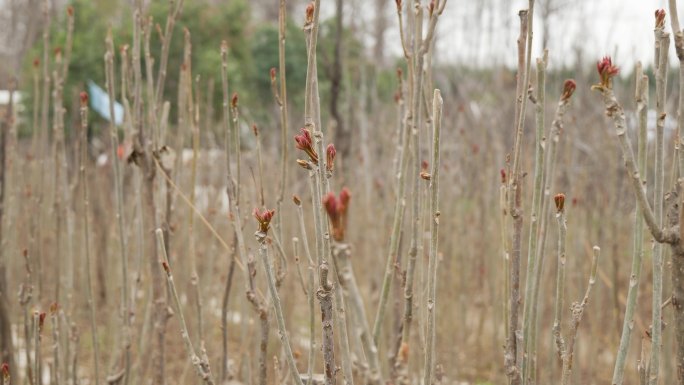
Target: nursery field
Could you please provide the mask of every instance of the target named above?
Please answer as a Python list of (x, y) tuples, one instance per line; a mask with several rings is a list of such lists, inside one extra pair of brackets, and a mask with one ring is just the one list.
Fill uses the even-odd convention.
[[(523, 9), (510, 12), (497, 0), (467, 4), (453, 0), (129, 0), (0, 0), (0, 167), (0, 378), (3, 385), (182, 384), (328, 384), (456, 385), (611, 384), (684, 385), (684, 161), (684, 31), (679, 23), (676, 0), (667, 1), (632, 22), (648, 26), (650, 61), (639, 62), (618, 54), (586, 56), (589, 51), (556, 49), (550, 36), (564, 34), (555, 21), (573, 8), (564, 0), (518, 1)], [(452, 60), (461, 39), (450, 26), (472, 13), (466, 32), (477, 46), (486, 44), (499, 19), (504, 19), (505, 60)], [(634, 43), (618, 35), (608, 44), (622, 53)]]

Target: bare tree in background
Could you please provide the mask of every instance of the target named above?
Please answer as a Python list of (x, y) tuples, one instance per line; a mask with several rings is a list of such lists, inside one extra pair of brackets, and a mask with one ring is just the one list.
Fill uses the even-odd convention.
[(384, 36), (387, 29), (387, 18), (384, 12), (390, 4), (390, 0), (375, 0), (375, 14), (374, 37), (375, 44), (373, 48), (373, 56), (376, 62), (382, 64), (384, 59), (385, 41)]
[[(0, 58), (7, 64), (0, 72), (0, 76), (6, 76), (10, 73), (16, 73), (20, 66), (24, 56), (29, 48), (35, 40), (40, 29), (40, 18), (32, 17), (35, 16), (35, 11), (39, 6), (40, 0), (10, 0), (0, 5)], [(4, 75), (2, 71), (8, 71)]]
[[(551, 31), (551, 19), (563, 9), (572, 4), (566, 0), (540, 0), (539, 4), (541, 20), (542, 48), (545, 49), (548, 47), (548, 43)], [(578, 1), (574, 1), (571, 3), (577, 5)]]
[(351, 133), (344, 124), (343, 118), (340, 113), (339, 103), (342, 79), (342, 68), (343, 30), (344, 4), (344, 0), (336, 0), (335, 31), (334, 56), (330, 68), (331, 91), (330, 114), (335, 123), (335, 139), (336, 147), (340, 154), (343, 161), (349, 160), (351, 141)]

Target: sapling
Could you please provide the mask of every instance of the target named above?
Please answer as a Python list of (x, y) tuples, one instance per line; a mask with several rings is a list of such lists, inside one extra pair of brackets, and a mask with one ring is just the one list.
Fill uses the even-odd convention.
[[(657, 116), (656, 127), (655, 164), (654, 208), (656, 224), (663, 226), (664, 161), (664, 127), (666, 114), (665, 109), (665, 99), (667, 84), (668, 55), (670, 42), (669, 34), (664, 32), (665, 10), (656, 11), (655, 43), (656, 51), (656, 112)], [(653, 253), (653, 281), (652, 324), (651, 337), (653, 342), (649, 364), (648, 385), (657, 385), (660, 366), (660, 354), (662, 347), (662, 307), (663, 245), (656, 242)]]
[[(229, 116), (227, 68), (227, 42), (223, 41), (221, 46), (223, 90), (223, 121), (225, 133), (226, 170), (227, 188), (227, 193), (229, 200), (230, 216), (234, 231), (238, 253), (238, 262), (244, 274), (246, 298), (261, 321), (261, 346), (260, 355), (261, 369), (259, 375), (259, 383), (265, 385), (267, 380), (266, 360), (267, 356), (266, 350), (268, 338), (268, 311), (262, 297), (258, 296), (255, 280), (255, 270), (253, 258), (248, 255), (242, 228), (242, 219), (240, 211), (240, 167), (241, 163), (239, 125), (238, 94), (234, 93), (230, 100), (230, 106), (232, 121), (232, 133), (228, 122)], [(231, 151), (235, 151), (236, 161), (236, 177), (234, 180), (231, 168)]]
[[(643, 222), (641, 209), (637, 200), (634, 221), (634, 231), (633, 252), (628, 292), (620, 344), (618, 349), (612, 381), (612, 385), (622, 385), (627, 356), (634, 322), (642, 264), (643, 252)], [(638, 147), (637, 154), (638, 170), (642, 179), (646, 180), (647, 140), (647, 121), (649, 78), (644, 74), (640, 63), (638, 62), (636, 72), (636, 90), (635, 95), (638, 120)]]
[[(436, 25), (445, 8), (447, 1), (443, 0), (432, 1), (428, 7), (428, 22), (427, 29), (423, 36), (423, 11), (420, 0), (415, 0), (415, 28), (413, 49), (408, 53), (404, 40), (402, 43), (412, 76), (410, 110), (407, 120), (411, 122), (411, 127), (414, 132), (418, 129), (419, 110), (421, 105), (421, 96), (423, 88), (423, 72), (424, 60), (434, 36)], [(400, 234), (403, 222), (405, 202), (405, 179), (408, 172), (410, 155), (409, 145), (415, 145), (411, 140), (411, 133), (406, 125), (402, 142), (402, 153), (397, 181), (397, 199), (395, 204), (389, 250), (387, 257), (377, 312), (373, 328), (373, 339), (376, 345), (378, 344), (390, 292), (395, 261), (398, 255)], [(397, 2), (398, 12), (401, 13), (401, 2)], [(403, 39), (403, 30), (399, 32)]]
[(208, 385), (213, 385), (214, 381), (207, 356), (202, 343), (200, 349), (200, 354), (198, 355), (190, 337), (182, 310), (180, 300), (177, 293), (166, 250), (164, 245), (163, 232), (159, 227), (155, 231), (158, 246), (161, 251), (162, 260), (161, 265), (166, 274), (166, 278), (169, 291), (178, 315), (181, 329), (181, 336), (185, 345), (190, 361), (195, 368), (198, 376)]
[(431, 384), (433, 380), (432, 377), (435, 369), (434, 364), (436, 329), (436, 302), (438, 250), (438, 241), (439, 219), (440, 214), (439, 207), (439, 178), (440, 156), (440, 136), (443, 101), (439, 90), (435, 88), (433, 100), (433, 141), (430, 184), (430, 212), (431, 216), (430, 229), (430, 236), (431, 236), (429, 253), (428, 276), (427, 320), (426, 347), (424, 374), (424, 384)]
[(110, 143), (116, 203), (116, 214), (118, 229), (121, 264), (122, 283), (121, 288), (121, 308), (122, 328), (121, 332), (122, 344), (124, 348), (124, 385), (129, 381), (131, 361), (130, 342), (131, 325), (129, 301), (128, 261), (123, 197), (122, 174), (117, 152), (119, 147), (118, 132), (115, 123), (115, 110), (114, 106), (116, 93), (114, 83), (114, 49), (111, 29), (109, 29), (107, 34), (106, 43), (105, 66), (106, 86), (109, 98), (108, 110), (110, 115)]
[(536, 298), (535, 293), (541, 277), (541, 259), (536, 254), (539, 238), (539, 224), (542, 213), (542, 193), (545, 168), (544, 167), (546, 140), (544, 133), (545, 129), (545, 90), (546, 68), (548, 61), (548, 50), (546, 50), (542, 58), (538, 58), (536, 62), (537, 85), (536, 94), (533, 99), (535, 106), (535, 161), (533, 195), (532, 199), (528, 251), (528, 260), (523, 321), (523, 339), (524, 347), (522, 365), (523, 375), (526, 379), (522, 382), (529, 381), (533, 383), (536, 378), (535, 364), (536, 356), (536, 330), (535, 325), (537, 320), (536, 309)]
[[(89, 98), (86, 92), (80, 93), (81, 135), (81, 164), (80, 171), (82, 183), (83, 205), (84, 259), (86, 274), (86, 298), (89, 308), (90, 324), (92, 339), (94, 362), (94, 368), (95, 384), (99, 384), (100, 379), (99, 366), (99, 350), (97, 334), (97, 325), (95, 315), (96, 313), (95, 304), (93, 300), (90, 261), (90, 240), (89, 217), (89, 196), (87, 175), (88, 151), (88, 141), (87, 137), (88, 127), (88, 106)], [(37, 367), (34, 371), (37, 381), (40, 381), (40, 371)]]
[(274, 210), (267, 210), (262, 211), (255, 209), (253, 214), (259, 225), (259, 230), (254, 234), (259, 244), (259, 253), (261, 257), (266, 274), (267, 281), (272, 300), (280, 337), (293, 381), (297, 385), (303, 385), (291, 348), (289, 336), (286, 327), (282, 307), (276, 285), (272, 263), (269, 258), (266, 242), (267, 233), (270, 227), (270, 223), (275, 212)]
[(567, 226), (564, 207), (565, 199), (565, 194), (558, 194), (553, 197), (557, 211), (556, 216), (558, 224), (558, 242), (557, 263), (556, 282), (554, 319), (552, 332), (558, 357), (562, 362), (565, 349), (565, 342), (562, 335), (562, 312), (564, 307), (565, 277), (566, 253), (566, 238)]
[(661, 227), (647, 198), (633, 153), (631, 141), (626, 134), (626, 122), (624, 110), (617, 100), (612, 88), (612, 79), (618, 72), (617, 66), (613, 65), (611, 58), (607, 57), (600, 61), (597, 67), (601, 79), (600, 83), (592, 87), (601, 93), (606, 110), (606, 114), (613, 120), (616, 132), (630, 178), (631, 185), (639, 204), (645, 223), (656, 242), (669, 244), (672, 252), (672, 283), (673, 293), (672, 297), (676, 343), (677, 383), (684, 384), (684, 249), (682, 245), (679, 225), (681, 216), (684, 211), (678, 199), (678, 192), (670, 192), (667, 197), (667, 220), (664, 227)]
[(303, 211), (300, 198), (295, 195), (292, 200), (297, 207), (298, 223), (304, 251), (307, 258), (309, 275), (308, 277), (309, 283), (307, 293), (307, 298), (309, 310), (309, 350), (307, 376), (309, 385), (311, 384), (313, 376), (313, 372), (315, 361), (316, 342), (315, 335), (314, 290), (315, 281), (314, 274), (316, 266), (310, 252), (305, 224)]
[(338, 281), (345, 294), (354, 314), (354, 329), (358, 330), (364, 352), (367, 357), (371, 377), (366, 382), (371, 383), (382, 383), (382, 377), (377, 348), (372, 339), (366, 315), (362, 296), (356, 281), (350, 259), (351, 253), (350, 247), (345, 241), (345, 235), (347, 227), (347, 212), (352, 195), (346, 187), (341, 190), (338, 198), (331, 192), (324, 197), (323, 203), (332, 226), (334, 242), (332, 246), (332, 254)]
[[(280, 187), (276, 205), (276, 209), (280, 211), (286, 188), (288, 164), (288, 147), (287, 143), (288, 127), (288, 105), (286, 81), (285, 40), (286, 42), (286, 0), (279, 0), (279, 32), (278, 36), (279, 38), (279, 85), (280, 89), (278, 90), (276, 83), (275, 69), (271, 69), (271, 81), (276, 102), (279, 108), (280, 115), (281, 135), (281, 156), (282, 158)], [(282, 238), (282, 231), (281, 216), (276, 217), (276, 227)]]
[(528, 74), (525, 57), (526, 47), (526, 41), (532, 41), (528, 36), (528, 28), (531, 17), (529, 10), (521, 10), (519, 14), (520, 22), (520, 33), (517, 41), (518, 53), (518, 67), (516, 87), (515, 132), (515, 139), (513, 148), (514, 158), (513, 166), (509, 169), (506, 195), (508, 203), (507, 213), (511, 216), (513, 230), (510, 250), (509, 286), (508, 290), (509, 300), (509, 313), (507, 329), (507, 338), (504, 359), (505, 371), (511, 385), (517, 385), (521, 383), (523, 376), (518, 365), (518, 326), (520, 295), (520, 266), (523, 218), (522, 205), (522, 184), (518, 161), (521, 144), (523, 127), (522, 126), (525, 102), (525, 89)]
[(595, 283), (597, 274), (600, 249), (598, 246), (593, 246), (593, 255), (591, 267), (591, 271), (588, 285), (584, 296), (581, 302), (573, 302), (571, 309), (572, 313), (571, 317), (570, 328), (564, 352), (562, 354), (563, 367), (562, 372), (562, 385), (570, 385), (571, 374), (573, 363), (574, 346), (576, 341), (578, 329), (588, 302), (592, 287)]

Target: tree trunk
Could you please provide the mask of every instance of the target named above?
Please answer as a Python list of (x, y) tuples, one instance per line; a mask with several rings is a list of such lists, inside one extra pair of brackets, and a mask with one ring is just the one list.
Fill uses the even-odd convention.
[(330, 111), (332, 119), (335, 121), (335, 131), (334, 140), (336, 148), (341, 157), (342, 163), (350, 159), (351, 145), (351, 132), (345, 127), (343, 119), (340, 113), (339, 102), (341, 90), (342, 74), (342, 67), (343, 27), (343, 22), (344, 0), (336, 0), (335, 33), (334, 57), (330, 73), (331, 87), (331, 94)]

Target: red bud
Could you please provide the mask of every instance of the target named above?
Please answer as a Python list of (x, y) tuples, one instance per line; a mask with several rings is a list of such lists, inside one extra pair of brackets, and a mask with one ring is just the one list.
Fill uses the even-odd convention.
[(565, 195), (561, 193), (556, 195), (555, 194), (554, 199), (555, 205), (559, 213), (564, 211), (564, 209)]
[(257, 220), (259, 224), (259, 231), (263, 233), (267, 233), (269, 229), (271, 220), (275, 214), (275, 210), (271, 210), (265, 209), (262, 213), (258, 208), (254, 208), (253, 215)]
[(88, 105), (89, 97), (87, 92), (83, 91), (80, 93), (80, 97), (81, 107), (87, 107)]
[(576, 88), (576, 82), (572, 79), (567, 79), (564, 83), (563, 92), (561, 96), (561, 99), (565, 101), (566, 100), (570, 99), (570, 98), (573, 94)]
[(336, 151), (335, 147), (331, 142), (326, 148), (326, 167), (327, 171), (332, 172), (334, 168), (334, 160), (336, 156)]
[(307, 24), (313, 22), (313, 20), (315, 8), (314, 2), (312, 0), (307, 6), (305, 12), (305, 21)]

